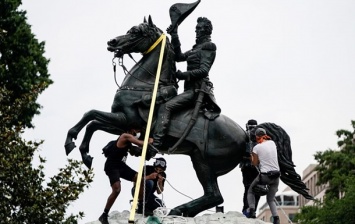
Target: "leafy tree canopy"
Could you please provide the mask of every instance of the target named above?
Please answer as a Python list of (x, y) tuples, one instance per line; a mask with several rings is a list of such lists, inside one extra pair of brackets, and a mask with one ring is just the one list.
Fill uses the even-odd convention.
[(45, 43), (37, 40), (31, 30), (31, 26), (26, 21), (26, 12), (17, 9), (22, 4), (21, 0), (2, 0), (0, 3), (0, 87), (10, 90), (5, 102), (9, 103), (7, 106), (11, 107), (14, 101), (24, 95), (30, 93), (35, 89), (37, 91), (29, 96), (34, 98), (21, 108), (21, 119), (17, 119), (16, 115), (11, 122), (12, 125), (24, 125), (27, 127), (34, 127), (31, 123), (32, 119), (35, 114), (39, 114), (40, 105), (36, 101), (39, 95), (53, 82), (49, 77), (47, 66), (50, 61), (43, 56), (45, 52)]
[(44, 172), (45, 158), (39, 156), (39, 164), (37, 168), (32, 165), (34, 155), (43, 141), (36, 142), (23, 140), (21, 136), (26, 127), (33, 127), (31, 122), (34, 115), (39, 113), (40, 106), (36, 101), (38, 97), (49, 85), (53, 83), (48, 74), (47, 67), (49, 60), (44, 57), (44, 42), (39, 43), (31, 31), (30, 26), (26, 22), (26, 12), (18, 10), (21, 0), (1, 0), (0, 5), (0, 217), (1, 223), (18, 224), (49, 223), (76, 223), (76, 220), (85, 214), (81, 213), (66, 217), (66, 210), (71, 202), (75, 201), (92, 180), (93, 176), (92, 170), (83, 169), (83, 163), (73, 160), (68, 160), (68, 164), (63, 168), (59, 168), (59, 173), (46, 180)]
[(338, 130), (336, 133), (339, 138), (338, 145), (340, 150), (327, 150), (323, 152), (317, 152), (315, 155), (318, 165), (316, 169), (319, 173), (319, 185), (328, 183), (329, 187), (326, 192), (324, 203), (318, 202), (313, 206), (306, 206), (301, 209), (301, 213), (295, 216), (299, 223), (316, 224), (350, 224), (355, 223), (355, 172), (355, 145), (354, 141), (355, 127), (355, 121), (351, 122), (354, 131)]

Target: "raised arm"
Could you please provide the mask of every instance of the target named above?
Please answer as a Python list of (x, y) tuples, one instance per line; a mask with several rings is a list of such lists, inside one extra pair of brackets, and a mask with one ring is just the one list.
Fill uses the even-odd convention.
[[(123, 133), (120, 137), (118, 141), (117, 142), (117, 147), (122, 148), (120, 147), (125, 147), (129, 144), (131, 143), (136, 145), (142, 147), (145, 141), (137, 139), (136, 137), (131, 134), (127, 133)], [(150, 144), (154, 141), (153, 140), (152, 138), (149, 138), (149, 142)]]

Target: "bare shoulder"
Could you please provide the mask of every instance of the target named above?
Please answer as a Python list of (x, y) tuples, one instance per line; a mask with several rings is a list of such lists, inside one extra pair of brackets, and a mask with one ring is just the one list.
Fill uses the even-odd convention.
[(130, 141), (133, 136), (134, 135), (132, 135), (128, 133), (122, 133), (117, 142), (117, 146), (119, 147), (123, 147), (127, 145), (128, 141), (129, 143)]

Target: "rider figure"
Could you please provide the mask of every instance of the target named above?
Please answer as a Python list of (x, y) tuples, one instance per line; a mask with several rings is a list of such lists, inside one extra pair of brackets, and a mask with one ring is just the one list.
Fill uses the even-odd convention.
[[(201, 83), (205, 82), (212, 88), (212, 84), (209, 80), (209, 72), (215, 59), (216, 53), (216, 45), (211, 40), (212, 29), (213, 29), (211, 21), (204, 17), (199, 17), (197, 21), (196, 32), (196, 43), (191, 50), (184, 53), (182, 53), (180, 46), (181, 46), (177, 30), (177, 25), (173, 27), (170, 26), (167, 30), (171, 37), (171, 42), (173, 46), (175, 54), (175, 58), (176, 62), (187, 61), (187, 72), (176, 71), (176, 77), (180, 80), (184, 80), (184, 92), (176, 96), (160, 106), (158, 113), (156, 124), (153, 136), (154, 141), (153, 145), (159, 149), (162, 144), (163, 139), (166, 133), (170, 120), (171, 113), (181, 110), (185, 108), (193, 107), (199, 93), (198, 91), (201, 87)], [(214, 98), (210, 96), (210, 97), (214, 103)], [(218, 106), (214, 107), (219, 110)], [(208, 94), (211, 95), (212, 91)]]

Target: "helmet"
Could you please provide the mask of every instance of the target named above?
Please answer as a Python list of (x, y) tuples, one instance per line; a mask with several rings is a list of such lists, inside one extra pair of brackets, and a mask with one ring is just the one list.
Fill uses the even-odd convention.
[(160, 157), (161, 158), (156, 158), (156, 160), (153, 165), (155, 167), (160, 167), (165, 171), (167, 167), (167, 164), (165, 159)]

